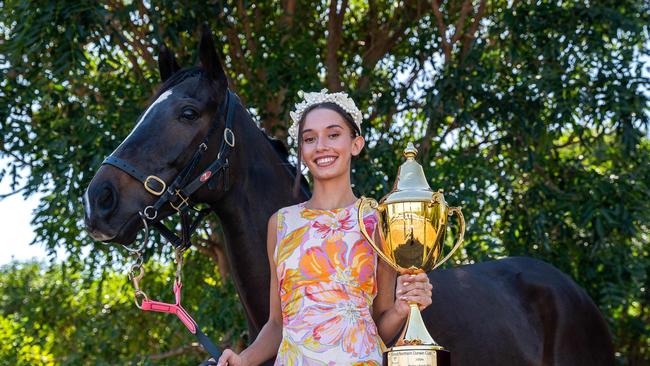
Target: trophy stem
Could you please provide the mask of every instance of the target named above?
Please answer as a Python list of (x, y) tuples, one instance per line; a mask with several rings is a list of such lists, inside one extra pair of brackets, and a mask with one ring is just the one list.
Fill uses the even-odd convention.
[(427, 330), (422, 319), (417, 303), (413, 302), (414, 303), (409, 303), (410, 309), (405, 328), (396, 344), (397, 346), (408, 345), (424, 345), (433, 346), (433, 349), (444, 349), (435, 342)]

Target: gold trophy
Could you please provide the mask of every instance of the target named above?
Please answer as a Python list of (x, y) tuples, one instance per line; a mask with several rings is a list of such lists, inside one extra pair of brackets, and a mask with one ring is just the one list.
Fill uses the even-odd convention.
[[(415, 160), (418, 151), (410, 142), (404, 152), (406, 160), (400, 167), (392, 191), (381, 199), (379, 203), (373, 199), (362, 197), (359, 204), (358, 217), (361, 232), (381, 258), (401, 274), (412, 274), (431, 271), (449, 259), (462, 243), (465, 229), (464, 217), (459, 207), (449, 207), (444, 199), (442, 190), (432, 191), (427, 181), (422, 168)], [(410, 309), (406, 325), (396, 343), (387, 353), (388, 366), (444, 366), (450, 363), (449, 352), (435, 342), (424, 325), (417, 303), (409, 303)], [(458, 215), (460, 226), (458, 237), (451, 251), (441, 259), (447, 228), (448, 217), (454, 214)], [(379, 215), (378, 230), (379, 244), (367, 233), (363, 220), (363, 214), (368, 207), (377, 210)]]

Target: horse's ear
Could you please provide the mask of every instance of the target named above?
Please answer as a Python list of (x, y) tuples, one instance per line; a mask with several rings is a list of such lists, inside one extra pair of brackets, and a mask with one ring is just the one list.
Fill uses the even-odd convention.
[(211, 30), (210, 29), (207, 24), (203, 24), (201, 31), (201, 37), (199, 47), (199, 58), (201, 65), (211, 78), (219, 84), (219, 86), (224, 88), (228, 86), (228, 84), (224, 69), (218, 56), (215, 48)]
[(159, 71), (161, 79), (164, 82), (169, 79), (172, 75), (180, 69), (180, 67), (177, 62), (173, 53), (163, 44), (162, 44), (160, 48), (158, 63)]

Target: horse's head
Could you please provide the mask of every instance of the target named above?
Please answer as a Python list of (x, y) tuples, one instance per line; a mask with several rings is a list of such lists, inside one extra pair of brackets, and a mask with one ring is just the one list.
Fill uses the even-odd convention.
[[(159, 70), (164, 83), (147, 108), (138, 119), (136, 126), (99, 169), (84, 194), (85, 219), (86, 227), (92, 237), (97, 240), (128, 244), (134, 241), (137, 231), (143, 226), (139, 213), (149, 206), (153, 206), (170, 185), (192, 161), (196, 159), (196, 166), (189, 174), (203, 170), (215, 157), (224, 137), (224, 115), (226, 97), (228, 93), (226, 76), (216, 52), (210, 31), (204, 26), (199, 47), (200, 66), (180, 70), (171, 52), (162, 47), (159, 58)], [(171, 205), (166, 205), (155, 212), (149, 210), (148, 215), (159, 219), (172, 213)], [(197, 159), (196, 151), (203, 148), (208, 150)], [(204, 146), (206, 136), (211, 136)]]

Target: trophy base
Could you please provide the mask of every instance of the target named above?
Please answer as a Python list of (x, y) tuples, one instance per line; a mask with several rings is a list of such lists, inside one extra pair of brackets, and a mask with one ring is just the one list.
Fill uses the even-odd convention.
[(396, 346), (391, 348), (386, 354), (386, 364), (389, 366), (450, 366), (450, 352), (439, 347), (430, 345), (415, 345), (411, 346)]

